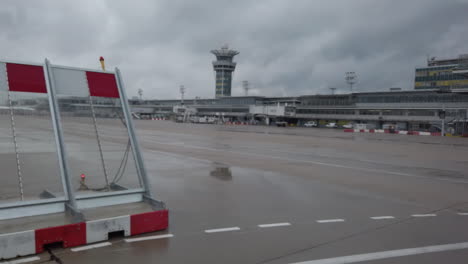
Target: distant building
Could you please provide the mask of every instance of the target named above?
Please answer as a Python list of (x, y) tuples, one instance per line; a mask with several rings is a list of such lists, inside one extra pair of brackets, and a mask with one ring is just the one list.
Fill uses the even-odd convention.
[(468, 89), (468, 77), (467, 75), (456, 73), (459, 71), (468, 68), (468, 54), (461, 55), (457, 58), (445, 59), (436, 59), (435, 57), (431, 58), (427, 61), (427, 67), (416, 68), (415, 75), (415, 89)]
[(180, 107), (180, 100), (130, 100), (131, 111), (137, 115), (153, 117), (164, 117), (168, 118), (175, 115), (180, 115), (204, 117), (221, 117), (226, 121), (252, 121), (265, 122), (286, 121), (292, 124), (302, 124), (313, 119), (320, 127), (332, 121), (340, 126), (349, 123), (363, 123), (372, 128), (385, 129), (389, 126), (397, 127), (401, 130), (440, 132), (442, 119), (439, 115), (440, 111), (446, 111), (445, 117), (447, 128), (452, 127), (455, 134), (468, 136), (468, 89), (461, 89), (444, 92), (425, 90), (373, 92), (327, 95), (307, 95), (291, 97), (238, 96), (204, 99), (184, 99), (185, 105)]
[(240, 52), (234, 50), (230, 50), (226, 44), (221, 49), (213, 50), (210, 52), (215, 55), (217, 60), (213, 62), (213, 68), (215, 72), (215, 97), (218, 98), (222, 97), (231, 96), (232, 78), (232, 74), (235, 69), (236, 65), (232, 58)]

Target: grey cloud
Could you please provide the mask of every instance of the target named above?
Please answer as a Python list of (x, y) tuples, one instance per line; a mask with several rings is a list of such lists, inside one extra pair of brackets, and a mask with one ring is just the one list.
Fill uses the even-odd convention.
[(4, 1), (0, 7), (0, 40), (1, 58), (37, 62), (46, 57), (59, 64), (98, 68), (98, 56), (105, 56), (108, 67), (120, 66), (131, 96), (141, 87), (146, 98), (178, 98), (178, 86), (183, 83), (187, 88), (187, 96), (214, 97), (214, 77), (211, 64), (214, 57), (209, 51), (226, 43), (241, 53), (236, 58), (238, 64), (234, 77), (233, 87), (234, 95), (242, 95), (241, 80), (249, 80), (253, 88), (252, 93), (260, 95), (296, 95), (328, 92), (328, 87), (336, 87), (345, 92), (344, 71), (357, 71), (359, 78), (356, 88), (363, 91), (387, 89), (391, 87), (411, 88), (413, 84), (414, 67), (423, 64), (427, 54), (444, 57), (468, 52), (468, 2), (464, 0), (416, 0), (412, 1), (394, 0), (359, 0), (309, 1), (305, 0), (237, 1), (218, 0), (206, 1), (86, 1)]

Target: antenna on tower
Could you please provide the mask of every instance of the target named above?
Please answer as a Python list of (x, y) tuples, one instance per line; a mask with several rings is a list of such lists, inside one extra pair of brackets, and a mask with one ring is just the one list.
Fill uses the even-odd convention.
[(242, 81), (242, 86), (244, 90), (245, 94), (245, 96), (248, 96), (248, 92), (250, 88), (249, 86), (249, 82), (247, 80), (243, 80), (245, 81)]
[(184, 105), (184, 96), (186, 89), (184, 86), (185, 85), (180, 85), (180, 89), (179, 89), (181, 96), (181, 105)]
[(345, 75), (345, 80), (350, 87), (351, 94), (353, 91), (353, 86), (357, 81), (357, 76), (355, 72), (346, 72)]

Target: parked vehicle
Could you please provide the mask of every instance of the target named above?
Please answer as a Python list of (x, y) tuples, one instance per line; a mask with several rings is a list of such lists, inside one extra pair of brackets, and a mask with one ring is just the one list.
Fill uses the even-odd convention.
[(281, 127), (287, 127), (288, 123), (283, 121), (278, 121), (280, 122), (276, 122), (276, 126)]
[(347, 123), (349, 124), (345, 124), (341, 127), (348, 129), (352, 129), (353, 128), (353, 124), (351, 123)]
[(305, 127), (317, 127), (317, 123), (314, 121), (309, 121), (305, 123), (304, 126)]
[(338, 127), (336, 123), (332, 122), (327, 124), (326, 123), (325, 127), (330, 128), (337, 128)]
[(372, 123), (356, 123), (355, 125), (354, 123), (354, 128), (357, 129), (376, 129), (376, 125)]

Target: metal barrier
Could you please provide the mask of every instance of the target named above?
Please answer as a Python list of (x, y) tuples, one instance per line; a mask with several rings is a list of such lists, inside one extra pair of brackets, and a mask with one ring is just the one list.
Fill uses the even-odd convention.
[(67, 211), (80, 220), (80, 210), (88, 208), (148, 200), (157, 208), (165, 208), (163, 203), (153, 199), (143, 160), (136, 137), (120, 71), (116, 68), (115, 72), (109, 72), (52, 65), (46, 59), (43, 65), (8, 62), (0, 62), (0, 166), (2, 167), (0, 203), (0, 220), (35, 215)]

